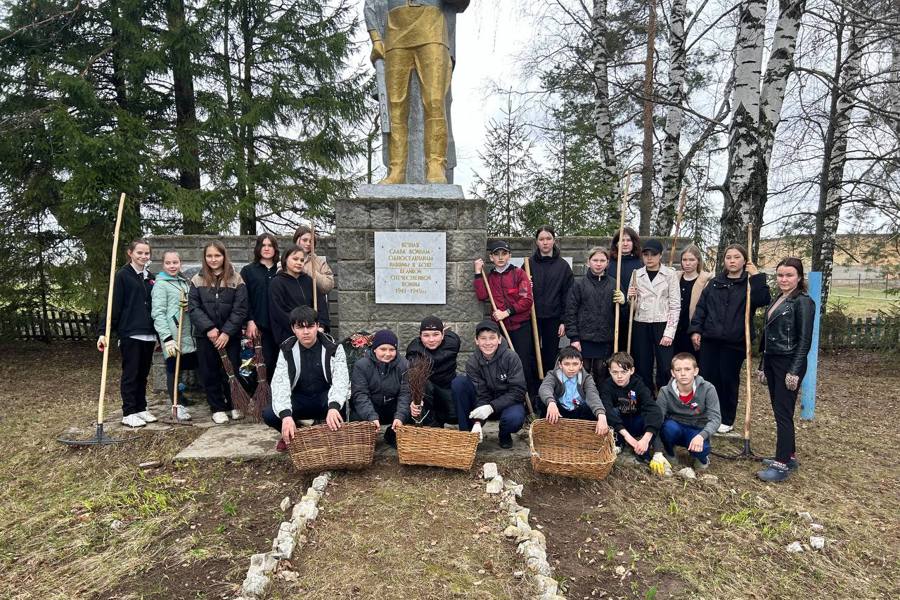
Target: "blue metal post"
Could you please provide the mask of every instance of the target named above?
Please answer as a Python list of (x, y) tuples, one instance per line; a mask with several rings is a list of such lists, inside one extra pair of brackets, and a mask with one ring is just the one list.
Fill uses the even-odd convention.
[(820, 338), (821, 306), (822, 290), (822, 272), (810, 272), (808, 280), (809, 294), (816, 306), (812, 342), (807, 361), (807, 371), (801, 387), (801, 420), (813, 420), (815, 411), (815, 401), (817, 382), (818, 353)]

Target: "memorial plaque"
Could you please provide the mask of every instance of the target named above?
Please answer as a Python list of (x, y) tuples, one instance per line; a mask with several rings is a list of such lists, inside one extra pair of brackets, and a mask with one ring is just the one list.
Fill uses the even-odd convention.
[(374, 242), (375, 248), (375, 288), (376, 304), (446, 304), (446, 233), (416, 232), (375, 232)]

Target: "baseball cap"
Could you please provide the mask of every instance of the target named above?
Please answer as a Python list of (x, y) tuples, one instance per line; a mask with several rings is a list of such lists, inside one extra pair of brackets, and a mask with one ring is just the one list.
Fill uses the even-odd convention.
[(662, 244), (659, 240), (655, 239), (650, 239), (645, 242), (642, 246), (642, 252), (649, 252), (653, 254), (662, 254), (663, 248)]
[(432, 315), (425, 318), (421, 321), (420, 326), (420, 333), (424, 331), (443, 331), (444, 326), (440, 318)]
[(496, 322), (489, 319), (485, 319), (477, 324), (475, 329), (476, 337), (481, 331), (488, 330), (499, 334), (499, 328)]
[(509, 245), (507, 241), (501, 240), (496, 240), (489, 243), (487, 247), (488, 248), (488, 252), (492, 254), (498, 251), (503, 250), (510, 252), (511, 250)]

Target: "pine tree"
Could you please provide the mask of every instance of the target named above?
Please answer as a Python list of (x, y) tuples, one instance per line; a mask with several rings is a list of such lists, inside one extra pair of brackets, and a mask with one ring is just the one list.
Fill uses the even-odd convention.
[(502, 110), (502, 118), (489, 121), (485, 150), (479, 156), (488, 173), (486, 177), (476, 172), (471, 192), (476, 196), (486, 200), (488, 207), (488, 231), (489, 235), (515, 236), (524, 234), (523, 209), (527, 202), (533, 198), (536, 166), (531, 155), (534, 145), (521, 107), (514, 109), (508, 93), (506, 108)]

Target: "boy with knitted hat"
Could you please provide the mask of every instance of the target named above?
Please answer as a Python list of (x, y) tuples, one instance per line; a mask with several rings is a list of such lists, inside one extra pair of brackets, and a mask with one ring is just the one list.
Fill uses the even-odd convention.
[(451, 386), (457, 370), (457, 359), (462, 344), (458, 335), (452, 331), (445, 329), (443, 322), (436, 316), (429, 316), (421, 321), (419, 336), (409, 343), (406, 350), (406, 359), (411, 362), (416, 356), (428, 357), (432, 364), (432, 372), (426, 388), (424, 407), (411, 406), (411, 416), (416, 422), (431, 426), (443, 427), (445, 423), (452, 423), (457, 421)]
[(385, 434), (385, 441), (390, 445), (396, 445), (395, 427), (410, 421), (410, 395), (407, 377), (408, 365), (406, 359), (398, 354), (398, 338), (392, 331), (385, 329), (374, 333), (371, 349), (354, 364), (351, 375), (351, 421), (372, 421), (378, 428), (383, 423), (391, 423)]

